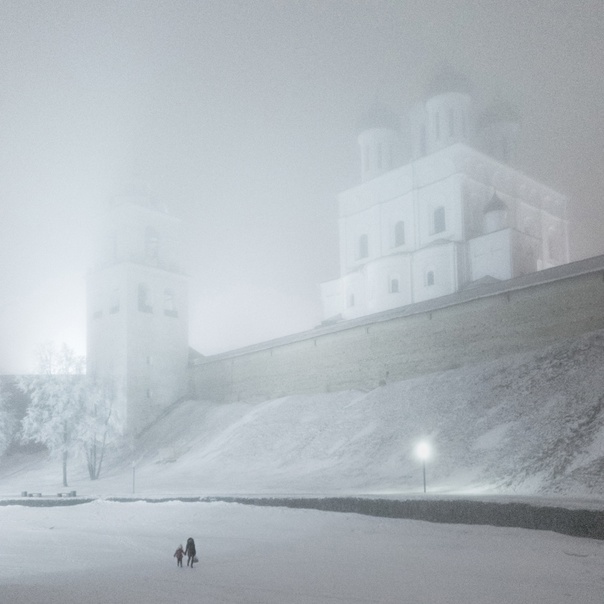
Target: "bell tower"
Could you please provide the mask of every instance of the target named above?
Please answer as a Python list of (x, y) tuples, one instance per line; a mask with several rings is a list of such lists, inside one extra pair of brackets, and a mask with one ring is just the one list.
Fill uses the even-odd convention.
[(180, 267), (180, 222), (146, 192), (135, 192), (115, 198), (106, 212), (104, 229), (95, 266), (88, 276), (87, 293), (87, 373), (93, 379), (109, 388), (113, 395), (116, 414), (124, 432), (134, 436), (159, 416), (164, 409), (185, 395), (187, 391), (188, 334), (187, 281)]

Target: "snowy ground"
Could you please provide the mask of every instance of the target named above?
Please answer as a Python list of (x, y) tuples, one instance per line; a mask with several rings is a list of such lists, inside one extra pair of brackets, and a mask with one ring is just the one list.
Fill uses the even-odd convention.
[[(60, 462), (43, 453), (18, 452), (0, 460), (0, 497), (14, 497), (27, 490), (52, 495), (74, 488), (80, 496), (103, 497), (135, 494), (148, 497), (234, 495), (366, 495), (388, 497), (422, 497), (421, 467), (412, 451), (419, 437), (430, 437), (435, 451), (428, 464), (428, 497), (512, 498), (547, 505), (604, 509), (604, 330), (537, 352), (380, 387), (368, 392), (340, 392), (220, 405), (207, 401), (184, 401), (144, 434), (135, 447), (109, 451), (100, 480), (90, 482), (82, 459), (69, 460), (69, 489), (62, 488)], [(164, 603), (188, 597), (200, 602), (304, 603), (309, 602), (391, 602), (415, 604), (516, 604), (602, 603), (604, 590), (604, 542), (520, 529), (435, 524), (314, 511), (244, 506), (224, 503), (114, 503), (102, 499), (89, 504), (54, 508), (0, 507), (0, 603)], [(202, 558), (197, 569), (177, 569), (171, 554), (190, 535), (196, 539)]]
[[(545, 532), (477, 526), (445, 525), (304, 510), (265, 508), (223, 503), (118, 503), (98, 501), (73, 507), (31, 508), (12, 506), (1, 508), (2, 538), (0, 542), (0, 601), (16, 604), (109, 604), (113, 603), (148, 604), (191, 601), (208, 603), (242, 602), (291, 604), (345, 602), (436, 604), (470, 603), (475, 604), (560, 604), (565, 603), (601, 604), (604, 587), (604, 543)], [(177, 568), (172, 552), (190, 535), (196, 539), (200, 562), (194, 569)]]

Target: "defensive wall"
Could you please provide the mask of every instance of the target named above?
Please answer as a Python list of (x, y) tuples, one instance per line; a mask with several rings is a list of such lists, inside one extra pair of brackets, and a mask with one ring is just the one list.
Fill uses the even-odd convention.
[(320, 326), (312, 330), (213, 356), (195, 359), (190, 366), (191, 397), (226, 402), (256, 398), (271, 399), (290, 394), (314, 393), (350, 389), (371, 389), (386, 381), (396, 381), (495, 359), (511, 354), (537, 349), (567, 338), (604, 328), (604, 256), (599, 256), (501, 282), (485, 284), (450, 295), (353, 320)]

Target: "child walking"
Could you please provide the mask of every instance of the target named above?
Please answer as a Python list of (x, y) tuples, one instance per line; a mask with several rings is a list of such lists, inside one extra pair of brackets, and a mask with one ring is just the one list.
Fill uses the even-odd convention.
[(177, 566), (181, 567), (183, 566), (182, 562), (184, 555), (184, 550), (182, 544), (177, 548), (177, 549), (174, 554), (174, 556), (177, 560)]

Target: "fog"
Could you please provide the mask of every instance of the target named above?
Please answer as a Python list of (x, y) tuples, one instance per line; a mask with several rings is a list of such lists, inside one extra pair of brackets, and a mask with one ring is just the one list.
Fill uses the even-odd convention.
[(601, 0), (584, 0), (579, 11), (565, 0), (529, 4), (518, 0), (480, 5), (460, 0), (389, 1), (266, 1), (128, 0), (124, 2), (7, 0), (0, 5), (0, 343), (0, 373), (27, 372), (34, 367), (36, 346), (45, 341), (65, 342), (85, 352), (85, 281), (103, 205), (133, 179), (144, 182), (182, 222), (186, 272), (190, 275), (190, 343), (202, 353), (208, 354), (314, 327), (321, 320), (318, 283), (338, 276), (337, 193), (360, 181), (355, 127), (361, 112), (378, 99), (403, 116), (422, 93), (433, 72), (445, 59), (471, 79), (479, 105), (500, 96), (516, 105), (522, 117), (521, 170), (568, 196), (572, 260), (604, 253), (601, 198), (604, 187), (604, 8)]

